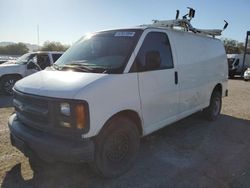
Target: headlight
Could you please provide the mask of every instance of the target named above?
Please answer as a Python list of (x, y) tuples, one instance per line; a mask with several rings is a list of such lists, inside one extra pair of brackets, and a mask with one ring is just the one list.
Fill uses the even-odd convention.
[(61, 103), (60, 106), (60, 111), (62, 115), (69, 116), (71, 115), (70, 104), (68, 103)]
[(61, 127), (68, 128), (83, 130), (85, 130), (87, 131), (89, 127), (89, 121), (88, 104), (85, 102), (66, 101), (64, 102), (59, 103), (59, 117), (58, 115), (59, 120), (59, 124)]

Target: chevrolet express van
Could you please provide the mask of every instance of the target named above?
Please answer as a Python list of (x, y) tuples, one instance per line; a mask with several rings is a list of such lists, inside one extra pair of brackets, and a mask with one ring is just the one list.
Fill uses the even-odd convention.
[(86, 162), (91, 163), (97, 173), (105, 177), (114, 177), (120, 175), (128, 170), (135, 160), (140, 144), (140, 138), (199, 111), (203, 111), (209, 120), (214, 120), (219, 116), (223, 97), (227, 95), (227, 78), (228, 71), (227, 58), (223, 44), (220, 40), (200, 33), (195, 33), (152, 25), (133, 28), (103, 31), (90, 34), (82, 38), (63, 54), (52, 67), (29, 76), (17, 82), (14, 87), (14, 99), (15, 113), (9, 118), (9, 125), (12, 145), (16, 147), (29, 157), (36, 156), (45, 161), (51, 162), (56, 161), (64, 161), (77, 163)]

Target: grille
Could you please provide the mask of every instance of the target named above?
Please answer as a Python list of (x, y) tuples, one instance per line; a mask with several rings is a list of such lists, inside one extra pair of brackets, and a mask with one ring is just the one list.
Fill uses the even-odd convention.
[[(73, 101), (66, 99), (53, 98), (47, 97), (43, 97), (35, 95), (27, 94), (14, 90), (13, 102), (18, 120), (28, 127), (34, 129), (51, 134), (55, 135), (72, 140), (82, 140), (81, 136), (83, 132), (87, 132), (89, 129), (89, 119), (88, 104), (85, 102), (86, 109), (87, 125), (86, 129), (82, 130), (76, 129), (75, 124), (75, 119), (70, 117), (66, 117), (60, 114), (60, 110), (59, 109), (60, 103), (66, 102), (73, 106), (79, 103), (79, 101)], [(60, 123), (62, 121), (69, 122), (72, 126), (69, 130), (69, 128), (62, 127)], [(74, 117), (74, 114), (71, 115)]]
[(37, 128), (41, 127), (42, 128), (50, 126), (49, 115), (49, 100), (43, 97), (25, 94), (17, 91), (15, 91), (14, 94), (13, 102), (18, 119), (25, 124), (28, 125), (36, 126)]

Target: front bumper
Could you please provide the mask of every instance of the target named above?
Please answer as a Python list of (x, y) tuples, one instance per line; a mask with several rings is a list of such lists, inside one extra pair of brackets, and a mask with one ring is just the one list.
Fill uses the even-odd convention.
[(26, 126), (16, 118), (16, 114), (13, 114), (9, 119), (9, 123), (8, 121), (10, 132), (11, 144), (17, 148), (21, 151), (28, 157), (35, 153), (38, 156), (42, 159), (49, 162), (58, 161), (72, 162), (76, 163), (85, 162), (91, 162), (94, 158), (94, 143), (92, 139), (86, 140), (81, 140), (77, 141), (75, 140), (71, 140), (48, 134), (44, 132), (31, 129)]

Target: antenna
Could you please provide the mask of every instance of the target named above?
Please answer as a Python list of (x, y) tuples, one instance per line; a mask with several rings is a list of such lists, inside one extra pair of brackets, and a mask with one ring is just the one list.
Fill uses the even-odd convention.
[(37, 41), (38, 49), (36, 50), (39, 50), (40, 41), (39, 40), (39, 25), (37, 25)]

